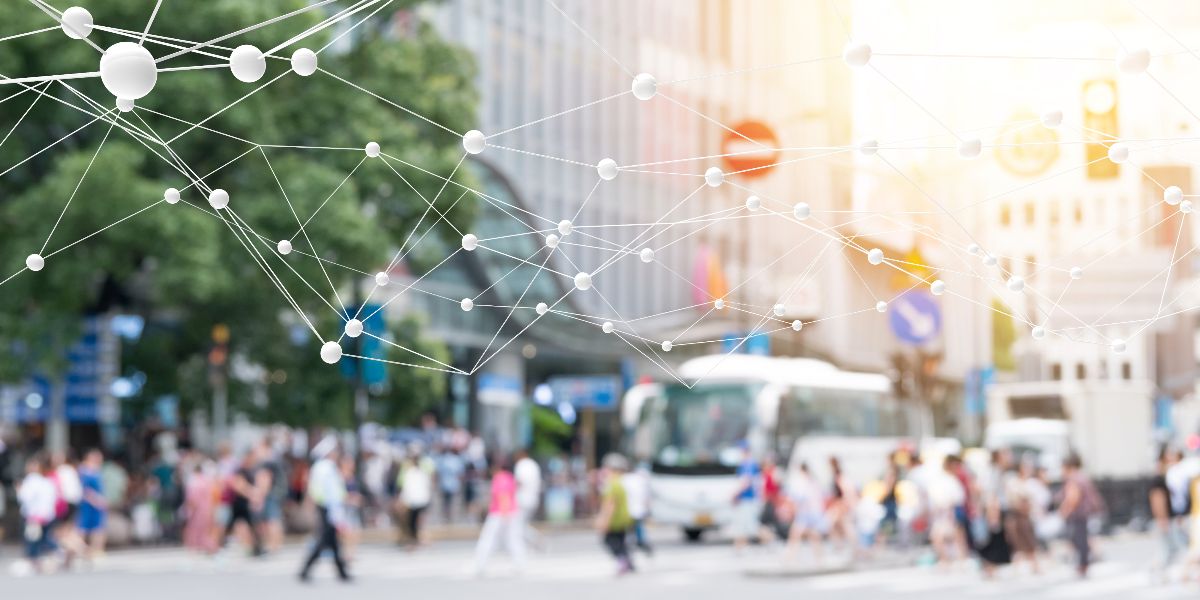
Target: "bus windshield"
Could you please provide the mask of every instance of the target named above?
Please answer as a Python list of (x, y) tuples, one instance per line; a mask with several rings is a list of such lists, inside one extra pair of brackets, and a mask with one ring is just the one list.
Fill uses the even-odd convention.
[(720, 474), (734, 472), (740, 459), (739, 444), (747, 439), (756, 420), (754, 408), (755, 400), (760, 384), (705, 384), (691, 388), (681, 385), (667, 386), (663, 395), (648, 403), (643, 411), (642, 426), (647, 430), (651, 448), (652, 466), (657, 473)]

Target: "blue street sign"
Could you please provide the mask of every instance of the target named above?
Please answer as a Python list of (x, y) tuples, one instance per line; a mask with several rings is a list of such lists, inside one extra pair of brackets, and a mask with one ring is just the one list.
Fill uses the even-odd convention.
[(894, 335), (902, 342), (913, 345), (922, 345), (932, 340), (941, 332), (942, 318), (939, 306), (929, 293), (918, 290), (910, 290), (888, 304), (888, 310), (890, 327)]
[[(727, 354), (734, 352), (762, 356), (770, 356), (770, 339), (768, 334), (764, 332), (759, 332), (747, 334), (743, 332), (733, 332), (725, 336), (722, 341), (722, 351)], [(745, 338), (744, 343), (742, 338)]]
[(560, 404), (565, 403), (577, 409), (590, 408), (596, 410), (616, 410), (622, 390), (619, 376), (557, 376), (550, 378), (547, 382), (553, 393), (553, 401)]
[[(347, 309), (351, 315), (358, 314), (363, 323), (363, 332), (357, 342), (361, 343), (361, 355), (373, 359), (384, 359), (388, 350), (378, 338), (385, 337), (387, 333), (383, 310), (379, 310), (379, 305), (367, 304), (359, 311), (357, 306), (348, 306)], [(347, 359), (340, 361), (341, 369), (344, 376), (353, 380), (361, 362), (364, 383), (369, 386), (378, 386), (384, 384), (387, 378), (386, 370), (387, 364), (378, 360)], [(342, 340), (344, 351), (349, 354), (355, 354), (355, 340), (347, 338)]]

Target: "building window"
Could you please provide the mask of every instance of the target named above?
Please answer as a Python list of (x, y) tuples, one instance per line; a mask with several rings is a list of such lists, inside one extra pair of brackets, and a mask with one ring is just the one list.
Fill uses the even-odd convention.
[(1081, 225), (1083, 222), (1083, 208), (1082, 201), (1076, 198), (1074, 206), (1074, 221), (1076, 225)]
[(1075, 370), (1076, 379), (1081, 380), (1086, 379), (1087, 373), (1086, 366), (1082, 363), (1078, 363)]
[(1122, 379), (1127, 380), (1132, 380), (1132, 370), (1130, 362), (1126, 362), (1122, 363), (1121, 370)]
[(1062, 379), (1062, 363), (1053, 363), (1051, 366), (1051, 379), (1057, 381)]
[(1000, 218), (1000, 222), (1001, 226), (1006, 227), (1011, 226), (1011, 207), (1007, 204), (1003, 204), (1001, 207)]
[(1026, 226), (1033, 226), (1036, 218), (1036, 208), (1034, 202), (1027, 202), (1024, 206), (1024, 215)]

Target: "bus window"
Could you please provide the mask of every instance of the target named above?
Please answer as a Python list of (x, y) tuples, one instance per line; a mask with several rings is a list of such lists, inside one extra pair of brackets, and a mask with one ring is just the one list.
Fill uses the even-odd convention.
[(782, 400), (776, 435), (777, 451), (787, 453), (798, 439), (804, 436), (899, 437), (907, 435), (909, 431), (909, 415), (904, 406), (885, 394), (869, 391), (792, 387)]

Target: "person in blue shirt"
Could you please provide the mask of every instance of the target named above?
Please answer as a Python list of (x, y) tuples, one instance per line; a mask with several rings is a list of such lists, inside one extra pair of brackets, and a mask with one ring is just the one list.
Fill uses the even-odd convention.
[(741, 552), (758, 529), (758, 488), (761, 469), (752, 456), (749, 446), (745, 441), (740, 446), (742, 453), (742, 458), (736, 472), (738, 478), (736, 491), (733, 498), (734, 509), (731, 527), (734, 538), (734, 546), (735, 552)]
[(107, 501), (104, 494), (101, 473), (103, 462), (103, 453), (98, 449), (92, 449), (87, 452), (78, 472), (83, 492), (77, 516), (77, 526), (87, 545), (87, 556), (90, 561), (104, 552), (106, 539)]

